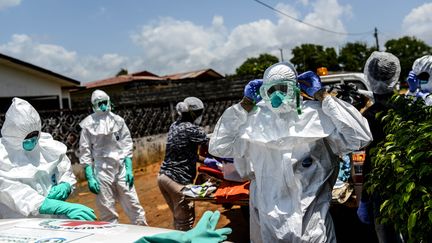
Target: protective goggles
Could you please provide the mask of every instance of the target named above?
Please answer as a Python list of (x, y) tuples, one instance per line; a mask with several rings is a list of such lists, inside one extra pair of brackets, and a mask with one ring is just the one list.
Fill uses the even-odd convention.
[(32, 151), (36, 146), (38, 142), (40, 133), (38, 132), (40, 131), (34, 131), (30, 133), (25, 137), (25, 138), (22, 143), (22, 146), (24, 150), (28, 151)]
[(109, 100), (97, 100), (94, 104), (94, 108), (97, 110), (103, 111), (103, 112), (107, 111), (110, 107), (110, 103)]
[[(274, 108), (278, 108), (278, 106), (285, 104), (296, 104), (297, 113), (301, 114), (300, 107), (300, 91), (295, 80), (278, 80), (268, 83), (264, 83), (260, 88), (260, 94), (263, 99), (264, 100), (271, 103)], [(277, 101), (275, 104), (275, 97)]]

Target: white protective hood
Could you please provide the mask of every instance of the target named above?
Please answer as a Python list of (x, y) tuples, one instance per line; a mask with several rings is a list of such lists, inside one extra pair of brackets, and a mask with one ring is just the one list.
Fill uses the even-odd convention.
[[(236, 160), (234, 164), (241, 177), (251, 179), (250, 197), (251, 217), (251, 238), (256, 242), (336, 242), (329, 212), (329, 205), (331, 198), (331, 189), (337, 176), (338, 164), (336, 156), (359, 149), (367, 145), (372, 139), (367, 120), (352, 106), (345, 102), (334, 97), (328, 96), (322, 102), (316, 101), (302, 101), (301, 114), (294, 111), (283, 113), (275, 113), (264, 104), (259, 103), (257, 109), (248, 113), (238, 104), (233, 105), (225, 111), (216, 125), (209, 144), (209, 154), (220, 157), (232, 157)], [(307, 167), (302, 164), (310, 159), (312, 163)]]
[[(6, 113), (5, 118), (1, 131), (2, 135), (0, 152), (4, 152), (0, 169), (10, 166), (32, 163), (39, 161), (51, 162), (58, 161), (60, 156), (64, 155), (67, 149), (64, 144), (54, 140), (50, 134), (41, 132), (41, 120), (37, 111), (26, 101), (19, 98), (13, 98), (11, 106)], [(22, 146), (22, 142), (29, 133), (35, 131), (40, 131), (40, 137), (36, 146), (32, 151), (25, 151)]]
[(429, 74), (429, 78), (427, 83), (420, 86), (422, 92), (432, 92), (432, 55), (426, 55), (422, 57), (415, 60), (412, 67), (413, 72), (418, 76), (419, 75), (424, 72)]
[[(18, 217), (29, 216), (29, 214), (38, 214), (37, 210), (55, 181), (58, 183), (62, 181), (67, 182), (72, 186), (76, 183), (75, 177), (70, 170), (70, 162), (66, 155), (67, 148), (64, 144), (54, 140), (50, 134), (41, 132), (41, 120), (39, 115), (35, 109), (26, 101), (18, 98), (14, 98), (11, 105), (6, 114), (4, 123), (1, 132), (3, 136), (0, 141), (0, 217)], [(34, 131), (40, 131), (40, 137), (36, 146), (32, 151), (23, 150), (22, 143), (27, 134)]]
[[(84, 119), (79, 125), (83, 128), (87, 128), (90, 133), (94, 135), (106, 135), (114, 133), (120, 130), (123, 124), (123, 119), (117, 115), (111, 112), (110, 99), (107, 93), (101, 90), (96, 90), (92, 93), (91, 100), (92, 105), (94, 113)], [(103, 112), (95, 107), (100, 100), (108, 100), (108, 111)]]

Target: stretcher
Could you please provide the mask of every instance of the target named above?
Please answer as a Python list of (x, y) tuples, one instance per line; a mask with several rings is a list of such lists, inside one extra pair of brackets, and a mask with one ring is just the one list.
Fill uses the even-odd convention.
[(249, 206), (249, 188), (250, 182), (246, 181), (242, 182), (226, 180), (222, 171), (203, 165), (198, 167), (198, 173), (197, 177), (195, 181), (195, 185), (199, 185), (207, 181), (209, 181), (217, 186), (217, 190), (212, 193), (203, 197), (196, 197), (186, 196), (187, 199), (193, 201), (203, 201), (210, 202), (216, 204), (221, 204), (224, 208), (229, 209), (234, 205), (245, 206)]

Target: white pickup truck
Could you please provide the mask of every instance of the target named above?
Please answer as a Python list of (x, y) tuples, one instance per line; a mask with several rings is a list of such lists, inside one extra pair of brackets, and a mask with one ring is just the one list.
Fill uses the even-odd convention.
[[(369, 84), (364, 74), (362, 73), (342, 73), (338, 74), (333, 74), (320, 76), (322, 84), (331, 90), (339, 91), (336, 96), (352, 104), (361, 111), (373, 102), (373, 95)], [(355, 206), (357, 206), (360, 200), (363, 181), (363, 164), (365, 160), (365, 150), (356, 151), (351, 154), (351, 182), (354, 187), (354, 194), (352, 195), (356, 200)], [(359, 94), (365, 95), (363, 97), (358, 95)], [(363, 99), (366, 97), (369, 101)]]

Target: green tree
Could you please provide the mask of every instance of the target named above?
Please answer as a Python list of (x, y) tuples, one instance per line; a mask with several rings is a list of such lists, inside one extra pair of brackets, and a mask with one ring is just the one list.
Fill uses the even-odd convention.
[(413, 62), (418, 58), (425, 55), (430, 54), (432, 50), (431, 47), (421, 40), (416, 39), (415, 37), (410, 37), (406, 36), (398, 39), (391, 39), (385, 43), (386, 51), (391, 53), (398, 57), (401, 65), (401, 69), (400, 80), (405, 80), (407, 77), (410, 70), (411, 72)]
[(236, 69), (236, 75), (241, 76), (247, 76), (249, 75), (257, 77), (262, 77), (266, 68), (275, 63), (279, 62), (279, 60), (277, 57), (270, 54), (260, 54), (258, 58), (254, 57), (253, 58), (249, 58), (241, 65)]
[(123, 75), (127, 75), (128, 74), (128, 70), (123, 68), (116, 74), (116, 77)]
[(365, 62), (366, 64), (367, 59), (370, 55), (376, 48), (368, 48), (367, 43), (357, 42), (354, 43), (348, 43), (342, 47), (341, 51), (340, 51), (338, 59), (340, 64), (343, 68), (344, 71), (362, 72)]
[(324, 49), (324, 47), (320, 45), (308, 44), (303, 44), (292, 49), (292, 53), (293, 57), (289, 60), (296, 66), (296, 68), (299, 73), (304, 72), (310, 70), (316, 72), (317, 68), (322, 67), (326, 67), (330, 70), (334, 71), (339, 70), (339, 64), (338, 66), (337, 56), (334, 48), (328, 48)]
[(378, 220), (382, 223), (389, 223), (395, 227), (408, 238), (408, 242), (432, 242), (432, 144), (432, 106), (425, 106), (422, 100), (411, 102), (403, 95), (395, 95), (392, 99), (394, 109), (390, 109), (382, 119), (385, 124), (384, 131), (386, 135), (384, 140), (374, 148), (372, 159), (372, 170), (365, 185), (369, 193), (377, 193), (384, 200), (380, 206), (380, 216)]

